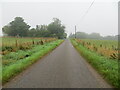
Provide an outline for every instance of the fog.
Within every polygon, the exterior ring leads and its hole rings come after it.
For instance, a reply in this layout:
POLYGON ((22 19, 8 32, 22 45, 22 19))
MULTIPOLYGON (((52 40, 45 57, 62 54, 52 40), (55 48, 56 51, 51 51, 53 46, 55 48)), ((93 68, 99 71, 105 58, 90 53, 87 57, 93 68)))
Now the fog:
MULTIPOLYGON (((2 23, 0 22, 1 26, 0 24, 1 29, 5 24, 6 25, 13 20, 14 20, 15 17, 19 16, 24 18, 25 22, 26 22, 32 27, 30 28, 37 26, 35 25, 48 24, 51 22, 52 22, 52 18, 59 18, 66 27, 66 32, 69 36, 70 33, 74 33, 74 26, 76 25, 78 31, 89 33, 95 32, 99 33, 104 36, 109 35, 117 35, 118 33, 118 11, 117 0, 95 0, 94 4, 92 6, 89 10, 87 14, 85 14, 91 4, 93 0, 80 0, 78 3, 78 0, 71 0, 69 1, 67 0, 55 2, 55 0, 49 0, 51 1, 45 0, 40 0, 38 3, 38 0, 25 0, 27 1, 19 0, 5 0, 1 2, 0 7, 0 8, 2 23), (17 2, 18 1, 20 2, 17 2)), ((1 30, 0 35, 2 35, 2 30, 1 30)))

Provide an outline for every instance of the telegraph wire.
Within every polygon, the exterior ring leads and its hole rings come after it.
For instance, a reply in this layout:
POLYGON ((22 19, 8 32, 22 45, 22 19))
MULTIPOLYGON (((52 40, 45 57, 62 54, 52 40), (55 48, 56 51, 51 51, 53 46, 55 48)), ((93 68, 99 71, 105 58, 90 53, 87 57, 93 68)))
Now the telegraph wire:
POLYGON ((81 18, 81 20, 84 19, 85 15, 86 16, 93 5, 95 1, 95 0, 92 1, 92 2, 84 14, 81 18))

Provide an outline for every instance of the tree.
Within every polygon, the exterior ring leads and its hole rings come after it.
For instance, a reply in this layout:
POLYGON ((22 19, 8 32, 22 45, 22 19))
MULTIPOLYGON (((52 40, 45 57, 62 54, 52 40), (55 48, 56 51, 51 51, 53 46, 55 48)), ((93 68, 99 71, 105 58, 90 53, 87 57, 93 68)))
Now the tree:
POLYGON ((36 37, 50 37, 50 34, 48 30, 47 29, 47 25, 36 25, 36 37))
MULTIPOLYGON (((76 32, 76 38, 79 38, 84 39, 88 37, 88 34, 84 32, 76 32)), ((73 34, 71 33, 69 37, 74 38, 75 38, 75 34, 73 34)))
POLYGON ((64 33, 64 37, 62 38, 67 38, 67 33, 64 33))
MULTIPOLYGON (((77 32, 76 34, 77 38, 84 39, 90 39, 103 40, 118 40, 118 36, 120 35, 110 36, 111 35, 107 36, 102 37, 104 36, 102 36, 98 33, 93 33, 89 34, 84 32, 77 32)), ((75 34, 72 34, 72 32, 69 36, 69 38, 75 38, 75 34)))
POLYGON ((28 23, 25 23, 23 18, 21 17, 17 17, 13 20, 15 21, 10 22, 9 25, 7 25, 2 28, 3 32, 9 36, 17 36, 17 35, 25 37, 26 36, 27 36, 28 31, 30 27, 30 26, 26 24, 28 23))
POLYGON ((2 30, 5 36, 6 33, 8 35, 9 37, 11 33, 9 29, 10 29, 9 26, 10 25, 7 25, 3 27, 2 30))
POLYGON ((65 32, 65 26, 61 24, 61 21, 59 19, 55 18, 53 18, 53 22, 48 25, 36 25, 36 28, 29 29, 30 27, 30 26, 26 24, 28 23, 25 23, 23 18, 19 17, 17 17, 14 19, 15 20, 11 22, 7 25, 2 28, 3 33, 9 36, 15 36, 28 37, 26 36, 31 37, 55 37, 60 39, 68 37, 67 36, 67 34, 65 32))
POLYGON ((91 33, 90 35, 89 33, 89 38, 92 39, 101 39, 102 38, 99 33, 91 33))
POLYGON ((50 33, 51 38, 52 37, 56 37, 60 39, 64 38, 65 34, 65 26, 61 24, 61 21, 59 19, 55 18, 53 18, 53 22, 48 25, 48 28, 47 28, 50 33))
POLYGON ((36 29, 34 28, 33 28, 29 30, 27 34, 28 37, 35 37, 37 32, 36 33, 36 29))

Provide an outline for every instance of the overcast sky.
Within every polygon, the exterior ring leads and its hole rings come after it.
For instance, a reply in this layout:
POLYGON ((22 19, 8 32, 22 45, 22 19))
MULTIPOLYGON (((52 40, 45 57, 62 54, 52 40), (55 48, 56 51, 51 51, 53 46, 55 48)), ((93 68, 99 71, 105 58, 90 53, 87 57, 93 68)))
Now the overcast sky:
MULTIPOLYGON (((109 35, 117 35, 118 33, 118 11, 117 0, 95 0, 94 4, 92 6, 89 10, 87 14, 85 16, 85 13, 91 4, 93 0, 63 0, 65 1, 61 0, 56 1, 54 0, 31 0, 2 0, 1 4, 0 5, 0 11, 1 15, 0 19, 2 19, 2 24, 0 21, 0 27, 2 27, 5 25, 6 25, 13 20, 14 20, 14 18, 19 16, 24 18, 25 22, 27 22, 31 27, 35 27, 37 25, 46 24, 50 24, 48 23, 52 22, 52 18, 57 17, 55 18, 59 18, 66 27, 66 31, 68 34, 73 33, 74 33, 74 28, 75 24, 77 27, 77 31, 79 31, 89 33, 95 32, 99 33, 104 36, 109 35)), ((2 32, 0 32, 0 35, 2 35, 2 32)))

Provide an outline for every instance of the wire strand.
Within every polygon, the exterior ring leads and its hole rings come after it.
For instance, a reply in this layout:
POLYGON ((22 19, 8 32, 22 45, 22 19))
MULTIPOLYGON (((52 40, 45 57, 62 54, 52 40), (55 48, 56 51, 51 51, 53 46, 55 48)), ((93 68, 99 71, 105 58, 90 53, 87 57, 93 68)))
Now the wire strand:
POLYGON ((81 22, 83 20, 85 16, 86 16, 93 5, 95 1, 95 0, 92 1, 92 2, 84 14, 81 18, 81 22))

